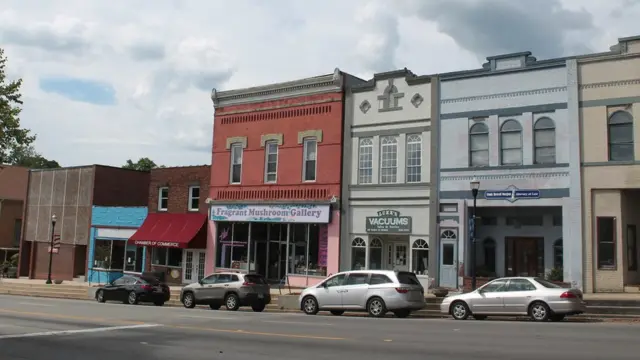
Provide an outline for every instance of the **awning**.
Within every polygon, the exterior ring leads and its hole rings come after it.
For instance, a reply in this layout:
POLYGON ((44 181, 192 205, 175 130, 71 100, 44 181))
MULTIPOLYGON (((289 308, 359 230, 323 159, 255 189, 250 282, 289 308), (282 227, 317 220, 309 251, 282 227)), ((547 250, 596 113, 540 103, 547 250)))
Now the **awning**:
POLYGON ((194 213, 179 214, 163 213, 150 213, 137 231, 129 238, 128 242, 140 246, 162 247, 169 248, 187 248, 189 244, 206 224, 206 214, 194 213))

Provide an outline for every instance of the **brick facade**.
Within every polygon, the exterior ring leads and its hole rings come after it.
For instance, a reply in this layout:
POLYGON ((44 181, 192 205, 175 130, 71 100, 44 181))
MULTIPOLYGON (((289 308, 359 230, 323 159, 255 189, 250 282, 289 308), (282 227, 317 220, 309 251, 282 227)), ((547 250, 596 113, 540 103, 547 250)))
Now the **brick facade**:
POLYGON ((165 187, 169 187, 168 206, 167 213, 184 213, 188 212, 189 186, 200 186, 200 191, 199 212, 206 214, 207 210, 206 200, 209 186, 209 179, 212 166, 206 165, 201 166, 195 166, 164 168, 153 169, 151 172, 151 177, 149 186, 147 204, 150 213, 158 212, 159 189, 165 187))

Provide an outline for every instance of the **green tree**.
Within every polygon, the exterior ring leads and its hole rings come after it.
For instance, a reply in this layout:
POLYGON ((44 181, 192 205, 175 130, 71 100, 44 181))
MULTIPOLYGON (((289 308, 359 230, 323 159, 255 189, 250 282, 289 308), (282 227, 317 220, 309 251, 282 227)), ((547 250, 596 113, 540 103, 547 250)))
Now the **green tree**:
POLYGON ((22 79, 8 82, 6 78, 6 72, 7 59, 4 55, 4 50, 0 47, 0 164, 6 163, 10 163, 10 157, 15 156, 14 152, 19 151, 23 148, 29 147, 35 140, 35 135, 31 135, 31 130, 21 128, 19 117, 22 103, 20 89, 22 83, 22 79))
POLYGON ((43 169, 60 168, 59 162, 47 159, 37 152, 35 150, 33 146, 29 145, 30 146, 23 146, 15 149, 12 153, 9 158, 9 164, 31 168, 38 169, 43 169))
POLYGON ((126 161, 125 165, 122 166, 122 168, 143 171, 149 171, 156 168, 162 168, 166 167, 162 165, 157 165, 154 161, 147 157, 143 157, 136 162, 134 162, 130 159, 126 161))

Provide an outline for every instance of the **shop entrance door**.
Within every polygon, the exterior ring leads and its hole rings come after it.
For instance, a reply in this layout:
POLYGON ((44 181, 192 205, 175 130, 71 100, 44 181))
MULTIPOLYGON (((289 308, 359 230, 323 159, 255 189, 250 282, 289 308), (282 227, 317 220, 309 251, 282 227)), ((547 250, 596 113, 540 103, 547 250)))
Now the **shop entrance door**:
POLYGON ((457 263, 457 240, 442 239, 440 246, 440 286, 447 288, 458 288, 457 263))
POLYGON ((393 270, 402 271, 409 271, 409 258, 408 260, 409 253, 408 248, 408 244, 404 243, 394 243, 392 252, 393 266, 393 270))
POLYGON ((543 256, 541 256, 544 252, 544 239, 540 238, 506 238, 506 262, 507 276, 539 276, 543 274, 543 256))
POLYGON ((285 272, 286 262, 286 242, 274 241, 270 241, 268 245, 267 256, 267 268, 266 277, 269 282, 274 283, 279 283, 284 276, 285 272))
POLYGON ((184 250, 183 269, 183 283, 188 284, 196 282, 204 278, 205 274, 205 251, 201 250, 184 250))

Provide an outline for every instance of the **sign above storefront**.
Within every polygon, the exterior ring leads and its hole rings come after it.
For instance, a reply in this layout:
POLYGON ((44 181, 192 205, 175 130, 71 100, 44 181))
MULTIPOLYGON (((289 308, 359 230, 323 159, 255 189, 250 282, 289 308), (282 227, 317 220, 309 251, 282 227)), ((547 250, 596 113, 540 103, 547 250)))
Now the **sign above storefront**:
POLYGON ((393 210, 382 210, 377 212, 378 216, 370 217, 366 217, 366 233, 412 233, 412 218, 408 216, 401 216, 400 212, 393 210))
POLYGON ((137 240, 134 240, 133 243, 137 246, 161 247, 166 248, 184 248, 189 244, 185 243, 176 242, 160 241, 138 240, 137 240))
POLYGON ((523 199, 540 199, 540 190, 526 189, 519 189, 512 185, 503 190, 487 190, 484 195, 485 199, 490 200, 504 200, 508 201, 512 203, 518 200, 523 199))
POLYGON ((211 212, 210 220, 215 221, 260 222, 283 223, 329 223, 331 210, 329 205, 302 204, 280 205, 217 205, 213 204, 210 208, 211 212))

